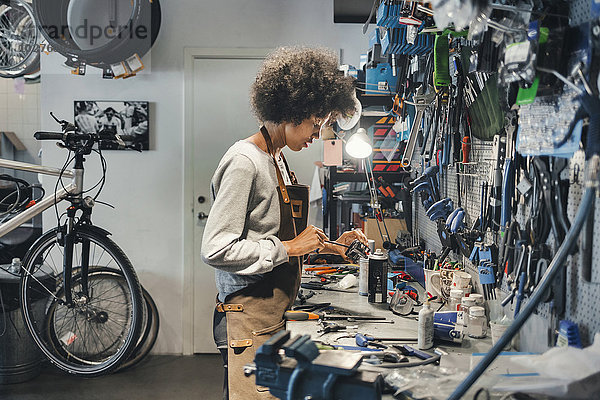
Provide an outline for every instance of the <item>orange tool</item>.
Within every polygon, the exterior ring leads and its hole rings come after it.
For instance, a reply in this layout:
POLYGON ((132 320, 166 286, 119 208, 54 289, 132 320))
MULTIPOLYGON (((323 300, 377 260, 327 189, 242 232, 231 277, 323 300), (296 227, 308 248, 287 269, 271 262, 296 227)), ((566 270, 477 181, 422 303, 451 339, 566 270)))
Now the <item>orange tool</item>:
POLYGON ((462 162, 464 163, 468 163, 469 161, 469 154, 471 150, 471 141, 469 136, 464 136, 462 139, 462 162))
POLYGON ((339 270, 337 269, 326 269, 328 270, 323 270, 316 272, 316 275, 321 275, 326 274, 339 272, 339 270))
POLYGON ((320 266, 318 267, 309 267, 305 268, 305 271, 318 271, 331 269, 331 266, 320 266))
POLYGON ((311 312, 303 311, 291 310, 285 312, 284 315, 285 320, 290 321, 318 320, 322 317, 319 314, 311 312))

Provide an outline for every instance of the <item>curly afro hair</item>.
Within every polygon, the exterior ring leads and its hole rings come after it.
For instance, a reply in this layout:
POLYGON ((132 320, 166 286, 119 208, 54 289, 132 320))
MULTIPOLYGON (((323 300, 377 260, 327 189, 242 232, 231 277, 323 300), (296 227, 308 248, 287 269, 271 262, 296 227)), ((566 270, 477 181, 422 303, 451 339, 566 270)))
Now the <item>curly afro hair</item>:
POLYGON ((314 115, 318 118, 323 118, 332 113, 346 114, 354 109, 354 85, 352 77, 346 77, 338 69, 338 59, 332 51, 322 48, 290 47, 282 47, 277 49, 267 57, 258 72, 256 79, 251 88, 251 105, 255 114, 261 122, 269 121, 277 124, 285 122, 291 122, 297 125, 314 115))

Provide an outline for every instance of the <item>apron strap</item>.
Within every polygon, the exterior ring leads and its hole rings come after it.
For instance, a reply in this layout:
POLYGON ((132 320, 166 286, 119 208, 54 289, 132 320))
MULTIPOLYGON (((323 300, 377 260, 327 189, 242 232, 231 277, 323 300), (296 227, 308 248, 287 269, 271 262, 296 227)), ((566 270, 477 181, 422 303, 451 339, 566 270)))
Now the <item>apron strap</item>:
POLYGON ((289 166, 283 152, 280 153, 283 162, 285 166, 287 171, 290 178, 291 183, 294 185, 294 184, 298 184, 297 178, 294 172, 290 170, 289 166))
MULTIPOLYGON (((273 151, 272 142, 269 134, 264 124, 260 129, 260 130, 264 138, 269 152, 275 164, 276 171, 278 182, 279 187, 282 195, 283 200, 286 204, 290 204, 290 200, 286 186, 283 180, 279 166, 274 156, 273 151)), ((286 167, 287 169, 287 162, 286 167)))

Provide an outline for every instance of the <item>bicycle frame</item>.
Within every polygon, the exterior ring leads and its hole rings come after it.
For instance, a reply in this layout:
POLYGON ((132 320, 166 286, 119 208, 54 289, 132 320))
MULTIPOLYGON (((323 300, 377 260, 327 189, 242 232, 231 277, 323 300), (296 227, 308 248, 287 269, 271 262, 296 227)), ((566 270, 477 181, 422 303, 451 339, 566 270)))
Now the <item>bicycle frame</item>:
MULTIPOLYGON (((45 175, 71 178, 71 183, 46 197, 36 204, 19 213, 10 220, 0 225, 0 238, 35 216, 68 197, 74 198, 81 204, 83 188, 84 161, 83 154, 77 154, 74 159, 75 165, 73 170, 62 170, 50 167, 14 161, 12 160, 0 159, 0 167, 39 173, 45 175)), ((67 304, 72 304, 71 284, 72 258, 74 242, 73 225, 74 210, 71 206, 67 211, 69 219, 66 231, 64 249, 63 282, 67 304)), ((87 275, 89 264, 89 242, 83 241, 82 261, 82 290, 84 294, 88 295, 87 275)))
POLYGON ((10 220, 0 224, 0 237, 2 237, 27 221, 41 213, 69 196, 81 196, 81 192, 83 187, 83 169, 76 168, 73 170, 65 170, 61 173, 60 169, 10 160, 0 158, 0 167, 38 173, 50 176, 59 176, 71 178, 72 182, 68 185, 47 196, 43 199, 32 206, 19 213, 10 220))

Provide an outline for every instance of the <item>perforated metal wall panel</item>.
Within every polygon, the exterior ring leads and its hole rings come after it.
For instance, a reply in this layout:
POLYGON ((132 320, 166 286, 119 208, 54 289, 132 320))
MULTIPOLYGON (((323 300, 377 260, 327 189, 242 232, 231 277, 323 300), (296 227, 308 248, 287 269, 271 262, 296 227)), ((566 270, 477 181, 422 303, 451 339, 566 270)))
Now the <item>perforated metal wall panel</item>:
MULTIPOLYGON (((595 333, 600 331, 600 199, 595 205, 593 261, 591 282, 585 282, 581 275, 581 253, 571 256, 565 266, 567 270, 567 300, 565 318, 578 324, 584 345, 590 344, 595 333)), ((492 154, 491 142, 484 142, 474 139, 471 154, 471 165, 466 165, 460 176, 461 188, 462 206, 466 211, 465 225, 470 227, 480 214, 481 183, 488 180, 492 154)), ((540 351, 554 344, 555 337, 553 333, 557 326, 558 321, 553 314, 552 303, 539 305, 535 318, 536 323, 527 324, 521 331, 522 351, 540 351)), ((583 191, 584 167, 584 153, 579 150, 563 173, 563 178, 570 181, 567 212, 569 219, 573 220, 580 203, 583 191)), ((442 248, 435 224, 428 219, 421 203, 416 198, 414 206, 415 224, 421 238, 425 241, 427 248, 439 254, 442 248)), ((447 167, 446 173, 440 184, 441 188, 441 197, 452 197, 455 207, 458 207, 458 199, 456 166, 452 165, 447 167)), ((478 281, 476 267, 466 258, 451 252, 451 259, 463 262, 466 270, 474 277, 474 290, 481 293, 482 289, 478 281)), ((521 204, 517 211, 517 220, 523 228, 529 215, 529 204, 521 204)), ((500 243, 500 235, 489 230, 486 234, 486 243, 500 243)), ((505 296, 509 293, 505 281, 499 291, 505 296)), ((555 251, 552 234, 547 242, 555 251)), ((512 314, 512 309, 510 305, 505 308, 506 314, 512 314)))

